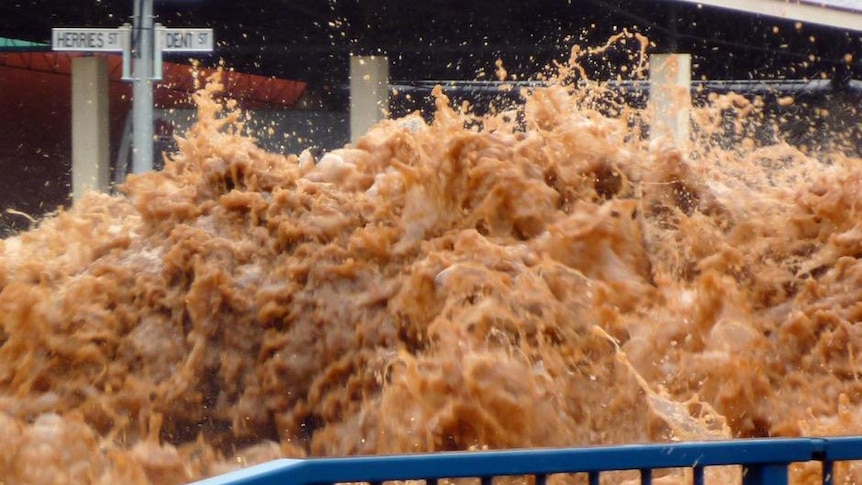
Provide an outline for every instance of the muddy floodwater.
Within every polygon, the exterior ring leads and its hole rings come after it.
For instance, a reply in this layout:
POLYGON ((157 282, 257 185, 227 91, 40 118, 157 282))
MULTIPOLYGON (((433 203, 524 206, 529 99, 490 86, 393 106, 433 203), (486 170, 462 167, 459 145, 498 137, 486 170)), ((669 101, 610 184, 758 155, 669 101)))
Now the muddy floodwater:
MULTIPOLYGON (((266 153, 244 131, 240 113, 216 98, 217 82, 197 94, 199 122, 181 138, 164 171, 134 176, 113 196, 95 193, 0 245, 0 474, 4 483, 181 483, 278 457, 393 453, 862 433, 862 161, 836 151, 806 152, 773 137, 747 138, 747 125, 760 122, 757 104, 737 96, 716 96, 694 111, 693 145, 683 150, 644 134, 643 112, 614 103, 598 85, 589 90, 561 78, 525 93, 522 105, 479 118, 437 91, 433 122, 416 115, 380 123, 354 145, 313 156, 266 153), (738 141, 721 142, 727 129, 738 141)), ((792 469, 794 480, 813 483, 815 468, 799 464, 792 469)), ((862 471, 838 466, 839 479, 859 479, 862 471)))

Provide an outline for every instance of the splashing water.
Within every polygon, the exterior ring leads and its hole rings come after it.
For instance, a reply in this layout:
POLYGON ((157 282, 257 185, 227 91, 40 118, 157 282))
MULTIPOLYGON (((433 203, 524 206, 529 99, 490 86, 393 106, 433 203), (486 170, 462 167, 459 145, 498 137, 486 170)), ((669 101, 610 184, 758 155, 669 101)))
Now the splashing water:
MULTIPOLYGON (((643 137, 640 111, 619 106, 615 117, 599 112, 613 101, 598 83, 585 93, 572 66, 552 83, 527 93, 517 113, 499 113, 482 118, 452 108, 439 88, 434 121, 426 124, 418 115, 381 123, 354 145, 330 152, 319 159, 266 153, 244 134, 238 110, 215 101, 216 81, 197 93, 198 119, 162 172, 131 177, 118 196, 91 193, 73 207, 0 244, 0 425, 3 431, 0 477, 15 483, 177 483, 278 457, 485 449, 862 432, 859 370, 862 228, 857 210, 862 194, 862 160, 836 153, 813 157, 783 143, 722 145, 716 132, 729 105, 747 113, 757 108, 738 96, 718 97, 695 114, 699 129, 691 155, 643 137)), ((804 482, 814 472, 798 464, 793 476, 804 482)), ((837 468, 842 477, 860 477, 858 468, 837 468)), ((732 472, 717 470, 710 480, 723 483, 732 472)))

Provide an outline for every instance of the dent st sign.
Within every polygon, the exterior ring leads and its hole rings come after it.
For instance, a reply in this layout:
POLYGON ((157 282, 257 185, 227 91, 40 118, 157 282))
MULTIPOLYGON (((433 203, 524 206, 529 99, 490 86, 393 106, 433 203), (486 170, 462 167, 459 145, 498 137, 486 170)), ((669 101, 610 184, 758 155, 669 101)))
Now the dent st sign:
POLYGON ((211 52, 214 47, 214 37, 212 29, 200 28, 165 28, 157 25, 156 29, 157 49, 166 52, 211 52))

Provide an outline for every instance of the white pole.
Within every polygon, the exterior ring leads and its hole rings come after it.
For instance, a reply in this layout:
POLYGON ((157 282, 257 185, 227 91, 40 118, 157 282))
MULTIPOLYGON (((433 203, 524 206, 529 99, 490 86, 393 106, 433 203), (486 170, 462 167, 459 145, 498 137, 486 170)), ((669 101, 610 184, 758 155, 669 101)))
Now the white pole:
POLYGON ((351 56, 350 61, 350 131, 351 141, 355 143, 363 135, 376 123, 389 116, 389 71, 388 56, 351 56))
POLYGON ((655 54, 650 56, 650 110, 652 114, 651 138, 669 137, 680 150, 687 151, 689 143, 690 129, 691 87, 691 56, 687 54, 655 54))
POLYGON ((133 151, 132 164, 134 173, 144 173, 153 169, 153 91, 154 33, 153 0, 133 0, 135 5, 132 32, 134 60, 133 75, 134 79, 133 92, 133 151))
POLYGON ((74 57, 72 61, 72 191, 73 201, 77 201, 91 190, 106 191, 110 183, 109 156, 109 101, 107 60, 103 57, 74 57))

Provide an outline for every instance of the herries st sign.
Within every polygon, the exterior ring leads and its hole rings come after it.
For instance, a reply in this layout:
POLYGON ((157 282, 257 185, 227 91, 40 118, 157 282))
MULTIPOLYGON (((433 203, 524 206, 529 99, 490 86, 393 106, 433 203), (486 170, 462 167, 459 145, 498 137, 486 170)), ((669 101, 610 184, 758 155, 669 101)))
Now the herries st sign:
POLYGON ((118 29, 102 28, 56 28, 52 30, 52 48, 56 51, 79 51, 102 52, 122 52, 124 48, 122 27, 118 29))

